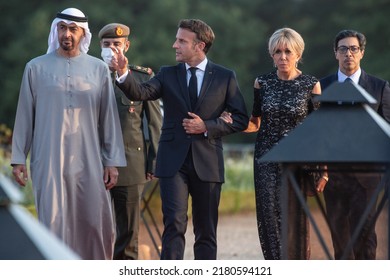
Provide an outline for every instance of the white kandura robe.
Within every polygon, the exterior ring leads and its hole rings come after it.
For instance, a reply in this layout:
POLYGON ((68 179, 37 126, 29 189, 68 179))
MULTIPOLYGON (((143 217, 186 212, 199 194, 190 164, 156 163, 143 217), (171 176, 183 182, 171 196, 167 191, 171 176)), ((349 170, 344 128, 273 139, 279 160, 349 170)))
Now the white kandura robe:
POLYGON ((21 85, 13 136, 11 164, 25 164, 28 153, 31 149, 31 176, 35 197, 35 202, 39 220, 84 259, 111 259, 115 240, 115 223, 113 219, 110 194, 106 189, 103 179, 104 166, 126 166, 122 135, 112 83, 107 65, 101 60, 83 53, 76 57, 66 58, 53 52, 34 59, 27 63, 21 85))

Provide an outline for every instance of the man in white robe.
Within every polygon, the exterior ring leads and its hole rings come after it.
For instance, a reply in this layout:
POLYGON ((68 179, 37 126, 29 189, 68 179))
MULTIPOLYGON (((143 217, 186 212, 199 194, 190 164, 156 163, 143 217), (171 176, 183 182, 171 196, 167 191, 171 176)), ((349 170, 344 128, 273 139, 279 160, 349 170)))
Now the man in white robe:
POLYGON ((116 166, 126 166, 122 136, 114 93, 108 67, 103 61, 87 54, 91 38, 86 17, 79 9, 69 8, 57 14, 52 24, 49 40, 48 53, 33 59, 26 65, 21 85, 13 135, 11 163, 14 177, 19 184, 24 186, 28 177, 26 162, 29 151, 31 158, 31 177, 34 191, 36 208, 39 220, 84 259, 112 259, 115 236, 115 228, 109 191, 116 183, 118 174, 116 166))

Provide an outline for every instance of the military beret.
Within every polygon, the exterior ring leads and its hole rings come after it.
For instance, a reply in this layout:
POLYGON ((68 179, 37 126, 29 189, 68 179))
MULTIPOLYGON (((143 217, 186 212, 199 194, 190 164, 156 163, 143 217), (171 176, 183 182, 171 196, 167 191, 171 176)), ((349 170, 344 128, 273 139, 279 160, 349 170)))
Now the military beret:
POLYGON ((98 35, 100 39, 105 38, 117 38, 128 37, 130 33, 130 28, 127 26, 123 24, 117 23, 111 23, 106 25, 100 30, 98 35))

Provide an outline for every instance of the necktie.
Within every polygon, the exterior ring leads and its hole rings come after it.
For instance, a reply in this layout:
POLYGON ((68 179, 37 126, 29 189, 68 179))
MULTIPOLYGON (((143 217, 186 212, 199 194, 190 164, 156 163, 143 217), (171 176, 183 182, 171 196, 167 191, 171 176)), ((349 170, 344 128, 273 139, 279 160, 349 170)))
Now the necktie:
POLYGON ((353 82, 351 78, 347 77, 344 81, 344 82, 349 83, 353 82))
POLYGON ((197 68, 195 67, 190 67, 189 69, 191 73, 191 76, 189 82, 188 91, 189 89, 189 94, 191 105, 192 110, 194 110, 197 100, 197 94, 198 96, 197 89, 197 81, 196 72, 197 68))

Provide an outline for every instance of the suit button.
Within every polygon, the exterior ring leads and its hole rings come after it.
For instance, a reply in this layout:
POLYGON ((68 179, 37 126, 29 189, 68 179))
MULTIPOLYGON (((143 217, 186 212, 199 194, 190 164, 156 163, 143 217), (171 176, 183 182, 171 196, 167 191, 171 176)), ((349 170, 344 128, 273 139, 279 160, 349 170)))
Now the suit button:
POLYGON ((139 151, 142 149, 139 147, 136 149, 139 151))

